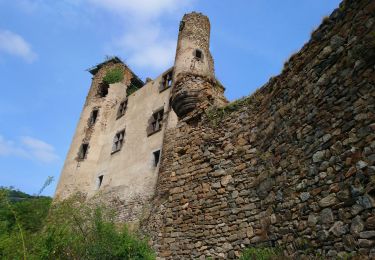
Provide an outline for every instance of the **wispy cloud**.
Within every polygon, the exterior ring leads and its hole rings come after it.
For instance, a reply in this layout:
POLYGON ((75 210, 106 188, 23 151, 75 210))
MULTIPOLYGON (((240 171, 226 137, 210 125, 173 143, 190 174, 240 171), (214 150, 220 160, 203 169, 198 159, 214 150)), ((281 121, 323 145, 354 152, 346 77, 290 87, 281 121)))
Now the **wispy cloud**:
POLYGON ((175 40, 168 37, 163 37, 163 34, 161 33, 162 27, 158 25, 154 25, 146 24, 146 26, 141 26, 142 29, 138 29, 137 32, 133 31, 128 32, 118 39, 115 39, 113 43, 114 48, 121 52, 127 54, 127 61, 132 65, 145 68, 149 68, 152 70, 158 70, 165 69, 172 64, 175 53, 176 44, 175 40))
POLYGON ((0 53, 3 53, 20 57, 27 61, 28 62, 33 62, 37 57, 36 53, 33 52, 31 47, 29 43, 21 36, 15 33, 8 30, 6 30, 0 29, 0 53))
POLYGON ((182 16, 184 9, 192 5, 195 0, 63 0, 59 1, 37 0, 14 0, 18 8, 26 13, 55 12, 66 22, 77 18, 81 20, 88 17, 95 20, 94 15, 99 13, 106 12, 111 16, 118 18, 120 28, 123 32, 118 35, 114 35, 109 38, 106 48, 110 53, 124 57, 128 63, 132 66, 156 72, 160 72, 172 65, 176 46, 176 35, 170 33, 167 21, 174 20, 177 22, 173 24, 176 33, 178 25, 178 21, 182 16))
POLYGON ((117 13, 130 15, 139 19, 144 19, 148 20, 150 19, 159 17, 161 14, 170 13, 175 11, 182 6, 186 5, 191 0, 180 1, 182 0, 125 0, 109 0, 105 1, 101 0, 86 0, 89 2, 101 7, 117 13))
MULTIPOLYGON (((180 18, 181 12, 185 7, 192 4, 192 0, 140 0, 109 0, 105 1, 99 0, 86 0, 94 6, 106 9, 108 11, 121 17, 126 25, 126 30, 124 27, 124 34, 117 37, 112 41, 112 46, 115 51, 125 54, 126 59, 131 65, 156 71, 165 69, 172 64, 176 45, 176 40, 173 35, 168 34, 165 26, 160 22, 161 18, 166 19, 180 18)), ((175 24, 176 29, 179 26, 175 24)))
POLYGON ((3 136, 0 135, 0 156, 12 156, 23 157, 27 157, 27 153, 24 149, 17 147, 16 143, 15 142, 10 140, 6 140, 3 136))
POLYGON ((59 157, 55 154, 55 150, 53 146, 41 140, 27 136, 21 137, 21 139, 22 143, 29 152, 30 156, 42 162, 44 162, 48 163, 56 161, 59 157))
POLYGON ((15 142, 11 140, 7 140, 2 136, 0 134, 0 156, 11 156, 34 160, 44 163, 52 163, 58 160, 59 156, 55 152, 55 150, 53 146, 43 141, 29 136, 25 136, 21 137, 19 142, 15 142))

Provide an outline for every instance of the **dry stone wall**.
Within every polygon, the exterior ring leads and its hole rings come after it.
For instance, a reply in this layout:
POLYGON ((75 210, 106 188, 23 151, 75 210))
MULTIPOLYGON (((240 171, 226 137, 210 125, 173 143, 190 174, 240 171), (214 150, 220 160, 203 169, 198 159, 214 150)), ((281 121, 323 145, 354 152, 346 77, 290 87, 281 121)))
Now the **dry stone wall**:
POLYGON ((266 245, 281 247, 287 256, 311 256, 319 254, 328 258, 344 257, 351 253, 361 255, 363 259, 375 257, 375 61, 375 1, 371 0, 343 1, 312 35, 312 39, 286 63, 282 74, 273 78, 250 97, 234 102, 223 108, 210 108, 199 122, 180 120, 177 127, 166 131, 156 194, 150 218, 142 226, 150 235, 159 255, 168 259, 183 259, 211 257, 229 259, 238 257, 245 247, 266 245))

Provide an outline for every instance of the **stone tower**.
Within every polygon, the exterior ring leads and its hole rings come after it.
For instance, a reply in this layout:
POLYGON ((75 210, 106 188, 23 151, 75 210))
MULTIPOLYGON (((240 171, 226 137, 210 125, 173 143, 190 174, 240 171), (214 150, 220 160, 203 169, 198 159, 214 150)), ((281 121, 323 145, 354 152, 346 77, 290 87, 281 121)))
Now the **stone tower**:
POLYGON ((227 103, 223 95, 224 89, 219 82, 215 79, 214 70, 214 63, 209 49, 210 37, 210 23, 208 17, 200 13, 193 12, 184 15, 179 27, 179 33, 173 73, 173 88, 171 101, 173 109, 180 119, 184 117, 190 112, 194 111, 199 111, 211 104, 220 104, 227 103))

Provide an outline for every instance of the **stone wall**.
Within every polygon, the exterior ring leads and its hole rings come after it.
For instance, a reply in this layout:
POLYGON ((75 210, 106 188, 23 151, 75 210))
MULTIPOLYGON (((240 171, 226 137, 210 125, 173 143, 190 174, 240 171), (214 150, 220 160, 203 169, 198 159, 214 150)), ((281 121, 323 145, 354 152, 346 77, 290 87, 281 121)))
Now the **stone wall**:
POLYGON ((166 130, 154 206, 147 222, 143 223, 143 228, 151 237, 159 256, 173 259, 196 258, 211 256, 215 258, 237 258, 245 247, 266 245, 282 247, 285 254, 294 256, 319 255, 333 257, 357 254, 367 257, 375 257, 375 101, 375 0, 349 0, 343 2, 312 34, 312 39, 286 63, 282 74, 273 78, 250 97, 234 102, 223 108, 210 108, 199 122, 181 119, 176 128, 166 130))

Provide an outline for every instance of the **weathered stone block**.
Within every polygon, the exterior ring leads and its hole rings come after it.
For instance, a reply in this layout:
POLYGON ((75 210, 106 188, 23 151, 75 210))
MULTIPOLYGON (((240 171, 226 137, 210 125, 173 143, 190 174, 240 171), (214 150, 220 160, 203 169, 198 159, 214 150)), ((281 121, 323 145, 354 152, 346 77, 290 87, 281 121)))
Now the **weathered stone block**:
POLYGON ((360 216, 357 216, 352 220, 350 230, 353 235, 358 236, 359 236, 359 233, 362 232, 365 226, 363 221, 362 220, 360 216))
POLYGON ((340 237, 348 232, 348 227, 342 221, 338 221, 333 224, 334 225, 330 228, 329 232, 332 232, 336 237, 340 237))
POLYGON ((334 217, 331 209, 330 208, 326 208, 321 211, 320 216, 321 223, 326 224, 332 223, 334 221, 334 217))
POLYGON ((323 207, 327 207, 335 205, 335 204, 339 202, 338 201, 335 194, 329 194, 329 195, 323 198, 319 201, 319 206, 325 208, 323 207))

